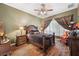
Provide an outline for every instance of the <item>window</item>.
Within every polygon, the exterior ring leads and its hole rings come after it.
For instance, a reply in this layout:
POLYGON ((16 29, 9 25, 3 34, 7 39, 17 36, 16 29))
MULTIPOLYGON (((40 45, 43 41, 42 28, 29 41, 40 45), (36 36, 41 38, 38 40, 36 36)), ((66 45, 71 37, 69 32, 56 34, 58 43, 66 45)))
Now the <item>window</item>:
POLYGON ((56 22, 57 21, 53 19, 48 26, 44 31, 45 33, 49 34, 53 34, 53 32, 54 32, 56 36, 60 36, 63 35, 64 31, 68 31, 65 29, 60 25, 56 22))

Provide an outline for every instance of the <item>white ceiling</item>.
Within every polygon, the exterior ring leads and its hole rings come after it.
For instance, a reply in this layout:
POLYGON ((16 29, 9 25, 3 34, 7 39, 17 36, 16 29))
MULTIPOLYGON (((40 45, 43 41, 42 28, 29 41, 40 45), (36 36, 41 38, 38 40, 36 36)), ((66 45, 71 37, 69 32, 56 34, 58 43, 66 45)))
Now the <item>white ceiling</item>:
POLYGON ((79 5, 75 3, 73 7, 69 8, 68 9, 68 5, 72 4, 70 3, 45 3, 48 10, 49 9, 53 9, 53 11, 49 11, 47 15, 45 16, 38 15, 38 12, 33 10, 36 9, 40 9, 41 6, 39 5, 42 3, 4 3, 7 5, 15 8, 23 11, 38 17, 43 18, 55 15, 56 14, 64 12, 70 10, 77 8, 77 5, 79 5))

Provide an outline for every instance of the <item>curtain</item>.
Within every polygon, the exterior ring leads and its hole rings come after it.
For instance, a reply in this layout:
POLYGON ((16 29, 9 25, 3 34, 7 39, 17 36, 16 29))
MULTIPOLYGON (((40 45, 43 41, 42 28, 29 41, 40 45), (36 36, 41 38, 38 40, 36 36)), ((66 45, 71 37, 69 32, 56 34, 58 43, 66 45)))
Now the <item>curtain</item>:
POLYGON ((69 28, 70 22, 73 18, 73 15, 68 15, 70 16, 59 17, 61 18, 55 18, 55 19, 62 27, 66 29, 71 30, 70 26, 69 28))
POLYGON ((48 20, 47 20, 42 23, 44 23, 43 30, 44 32, 45 28, 47 28, 47 27, 50 23, 52 20, 52 19, 48 20))
POLYGON ((55 33, 56 36, 60 36, 64 34, 63 33, 66 31, 68 31, 68 30, 64 28, 53 18, 49 25, 48 26, 44 31, 44 33, 51 34, 55 33))

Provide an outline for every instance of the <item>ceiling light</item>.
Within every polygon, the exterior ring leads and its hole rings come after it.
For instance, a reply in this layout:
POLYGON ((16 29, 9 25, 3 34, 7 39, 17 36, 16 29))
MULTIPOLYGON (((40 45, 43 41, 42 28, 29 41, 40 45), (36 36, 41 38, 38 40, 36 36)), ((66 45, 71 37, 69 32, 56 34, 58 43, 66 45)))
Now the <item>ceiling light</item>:
POLYGON ((42 15, 46 15, 46 11, 42 12, 41 10, 40 14, 42 15))
POLYGON ((46 5, 45 4, 41 4, 41 8, 39 9, 34 9, 34 11, 38 11, 38 15, 47 15, 48 10, 49 11, 53 11, 53 9, 47 9, 46 5))

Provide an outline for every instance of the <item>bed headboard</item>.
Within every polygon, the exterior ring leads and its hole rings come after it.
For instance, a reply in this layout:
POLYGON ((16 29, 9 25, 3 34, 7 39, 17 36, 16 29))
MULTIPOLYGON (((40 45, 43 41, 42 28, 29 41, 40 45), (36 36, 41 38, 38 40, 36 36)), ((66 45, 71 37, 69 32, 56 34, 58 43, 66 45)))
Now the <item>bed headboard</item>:
POLYGON ((31 25, 27 26, 27 30, 26 28, 27 33, 32 32, 39 32, 38 27, 37 27, 34 25, 31 25))

